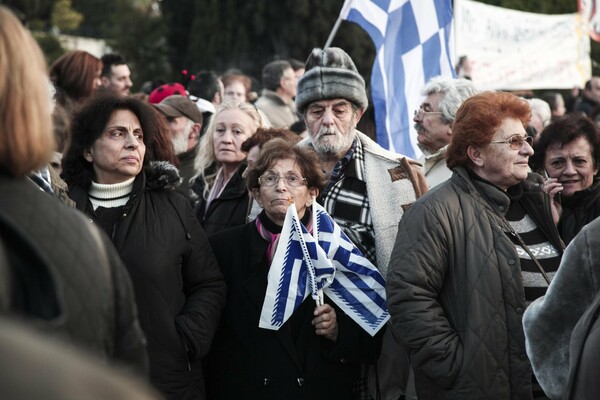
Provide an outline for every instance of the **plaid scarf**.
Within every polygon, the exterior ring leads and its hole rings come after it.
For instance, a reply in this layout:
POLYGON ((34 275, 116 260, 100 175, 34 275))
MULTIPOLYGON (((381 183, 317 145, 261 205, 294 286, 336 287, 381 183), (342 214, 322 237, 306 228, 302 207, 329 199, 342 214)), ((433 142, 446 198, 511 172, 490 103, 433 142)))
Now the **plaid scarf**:
POLYGON ((361 142, 356 138, 351 147, 342 159, 338 161, 334 167, 331 177, 326 189, 319 198, 319 202, 341 227, 349 238, 360 250, 370 262, 377 266, 375 238, 364 172, 364 154, 361 142))

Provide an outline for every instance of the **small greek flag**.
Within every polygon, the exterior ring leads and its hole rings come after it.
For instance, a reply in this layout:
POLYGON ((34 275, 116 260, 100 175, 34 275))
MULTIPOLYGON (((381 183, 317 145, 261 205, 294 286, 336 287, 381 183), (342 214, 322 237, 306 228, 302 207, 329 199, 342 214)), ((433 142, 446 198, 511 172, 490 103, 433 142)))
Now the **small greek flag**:
POLYGON ((313 234, 311 235, 300 221, 294 204, 288 208, 278 245, 269 272, 267 289, 259 323, 259 327, 267 329, 278 330, 301 304, 310 293, 319 306, 323 301, 323 295, 327 295, 331 300, 369 334, 374 335, 385 325, 389 318, 386 301, 384 279, 374 265, 368 261, 348 238, 322 206, 313 202, 313 234))

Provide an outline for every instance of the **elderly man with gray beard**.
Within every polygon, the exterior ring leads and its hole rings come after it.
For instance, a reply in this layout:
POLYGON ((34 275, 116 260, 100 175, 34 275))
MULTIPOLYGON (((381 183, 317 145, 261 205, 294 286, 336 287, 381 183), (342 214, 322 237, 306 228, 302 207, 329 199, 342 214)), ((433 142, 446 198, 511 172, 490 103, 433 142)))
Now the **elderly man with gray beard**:
MULTIPOLYGON (((368 105, 365 84, 349 55, 339 48, 314 49, 306 62, 306 72, 298 83, 296 102, 298 111, 303 114, 309 136, 299 146, 310 146, 315 149, 329 182, 318 200, 360 250, 379 270, 385 278, 399 223, 405 210, 428 189, 418 163, 401 155, 386 150, 355 128, 368 105)), ((375 398, 377 382, 383 399, 397 399, 405 393, 409 364, 407 354, 389 325, 383 337, 382 352, 378 362, 370 368, 369 393, 371 398, 375 398)), ((361 393, 361 398, 369 398, 365 389, 357 388, 361 393)), ((366 386, 367 380, 363 369, 363 379, 357 380, 366 386)))
POLYGON ((179 161, 179 173, 182 179, 181 184, 175 189, 189 199, 189 181, 191 177, 195 175, 194 166, 194 160, 197 153, 200 134, 202 129, 203 119, 202 113, 196 104, 187 97, 180 95, 172 95, 164 99, 159 103, 154 106, 164 114, 168 122, 170 132, 173 145, 174 151, 179 161))

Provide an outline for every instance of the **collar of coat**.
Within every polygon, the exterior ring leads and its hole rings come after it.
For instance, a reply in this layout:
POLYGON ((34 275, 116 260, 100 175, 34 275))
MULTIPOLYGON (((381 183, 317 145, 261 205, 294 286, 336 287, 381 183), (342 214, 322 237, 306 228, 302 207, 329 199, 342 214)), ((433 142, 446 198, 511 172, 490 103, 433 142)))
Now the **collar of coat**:
POLYGON ((144 170, 145 182, 144 184, 147 189, 154 190, 172 190, 180 184, 182 180, 176 167, 170 163, 165 161, 152 161, 144 170))

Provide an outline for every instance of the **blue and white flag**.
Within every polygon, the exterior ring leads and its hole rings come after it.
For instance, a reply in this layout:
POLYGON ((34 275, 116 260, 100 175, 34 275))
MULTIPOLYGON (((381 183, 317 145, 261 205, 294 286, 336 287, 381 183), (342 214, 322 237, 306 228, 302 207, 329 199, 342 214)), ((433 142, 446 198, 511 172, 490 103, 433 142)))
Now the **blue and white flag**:
POLYGON ((312 236, 298 218, 295 206, 291 205, 288 209, 277 248, 269 271, 267 289, 258 327, 276 330, 281 327, 306 298, 310 293, 318 304, 322 304, 323 294, 327 295, 331 300, 369 334, 374 335, 382 328, 389 319, 385 291, 385 281, 374 265, 367 260, 322 207, 314 201, 312 218, 313 230, 312 236))
POLYGON ((340 18, 356 23, 367 32, 375 44, 376 56, 372 70, 371 87, 377 134, 377 141, 381 146, 413 158, 418 157, 421 153, 417 146, 416 132, 412 121, 414 110, 418 109, 423 99, 420 93, 424 85, 434 76, 456 76, 453 66, 452 0, 346 0, 341 12, 340 18))

